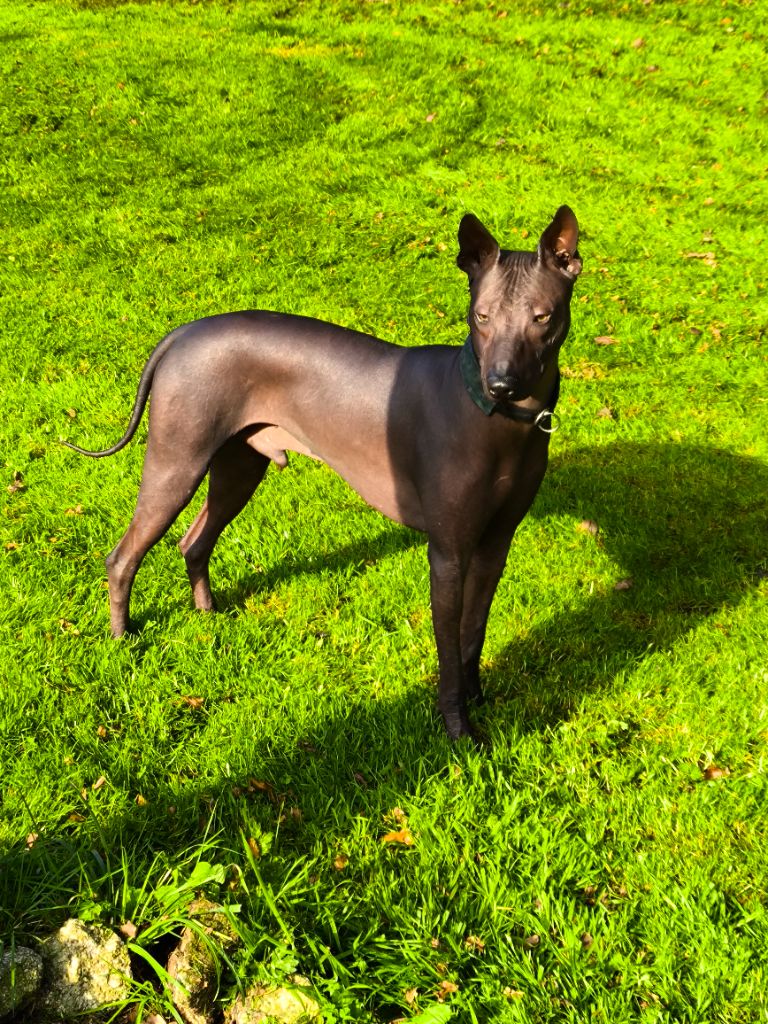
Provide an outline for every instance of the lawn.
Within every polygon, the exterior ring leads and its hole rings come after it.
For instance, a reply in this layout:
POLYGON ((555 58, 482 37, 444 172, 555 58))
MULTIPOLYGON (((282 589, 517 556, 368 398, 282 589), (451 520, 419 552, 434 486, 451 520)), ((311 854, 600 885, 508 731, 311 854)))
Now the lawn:
MULTIPOLYGON (((313 983, 327 1022, 513 1022, 751 1022, 768 1020, 768 507, 766 296, 768 38, 764 4, 747 0, 573 0, 559 4, 486 0, 118 3, 0 0, 0 502, 0 944, 34 943, 69 915, 137 927, 133 961, 161 955, 196 889, 229 905, 243 944, 221 971, 222 1006, 239 985, 302 973, 313 983), (575 288, 572 331, 562 354, 561 430, 552 439, 550 469, 532 511, 519 530, 492 611, 483 663, 489 702, 476 718, 483 747, 449 744, 435 712, 436 665, 423 538, 378 516, 326 467, 296 456, 282 474, 271 468, 255 499, 222 537, 211 564, 219 615, 194 612, 177 544, 202 495, 147 558, 134 587, 135 634, 110 639, 103 559, 127 526, 137 494, 146 430, 121 454, 95 463, 62 447, 59 438, 101 449, 121 436, 148 351, 171 327, 215 312, 258 307, 320 317, 406 345, 464 341, 467 281, 455 265, 459 218, 472 210, 508 248, 530 248, 562 202, 579 216, 584 271, 575 288)), ((149 967, 134 988, 137 1020, 168 1001, 149 967)))

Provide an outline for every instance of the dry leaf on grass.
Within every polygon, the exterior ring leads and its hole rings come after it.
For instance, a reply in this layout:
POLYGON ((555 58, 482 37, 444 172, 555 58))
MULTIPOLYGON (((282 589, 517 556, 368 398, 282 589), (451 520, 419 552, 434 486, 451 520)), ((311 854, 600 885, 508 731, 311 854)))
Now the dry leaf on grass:
POLYGON ((194 709, 200 709, 204 704, 204 698, 190 695, 183 695, 180 699, 182 703, 184 703, 194 709))
POLYGON ((247 843, 249 849, 254 859, 259 859, 261 856, 261 848, 259 844, 255 838, 249 836, 247 843))
POLYGON ((448 980, 443 980, 435 994, 438 1002, 442 1002, 450 995, 454 994, 459 991, 459 986, 455 983, 448 980))
POLYGON ((10 494, 26 491, 26 486, 23 482, 23 476, 21 472, 15 472, 13 478, 12 482, 7 488, 8 493, 10 494))
POLYGON ((485 942, 477 936, 473 935, 469 935, 465 940, 464 944, 467 949, 474 953, 481 954, 485 951, 485 942))
POLYGON ((414 843, 414 838, 409 828, 405 827, 397 831, 393 831, 386 834, 381 838, 380 842, 391 844, 400 844, 411 847, 414 843))
POLYGON ((584 520, 576 525, 576 530, 579 532, 587 533, 594 536, 598 534, 600 529, 598 523, 593 520, 584 520))

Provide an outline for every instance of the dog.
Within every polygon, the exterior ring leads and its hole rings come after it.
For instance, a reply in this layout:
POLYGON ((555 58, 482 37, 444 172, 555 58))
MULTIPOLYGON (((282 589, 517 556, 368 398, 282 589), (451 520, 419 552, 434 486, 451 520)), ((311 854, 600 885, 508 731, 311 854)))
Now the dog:
POLYGON ((430 576, 430 597, 439 668, 438 704, 449 738, 473 736, 468 707, 482 699, 479 665, 489 611, 515 530, 529 509, 544 476, 559 390, 558 353, 569 331, 572 290, 582 267, 577 219, 569 206, 560 206, 533 252, 502 250, 490 231, 471 213, 460 220, 457 264, 469 278, 469 334, 464 345, 400 346, 320 320, 268 311, 244 311, 206 317, 176 328, 155 347, 142 372, 133 411, 124 435, 112 448, 93 452, 65 442, 73 450, 97 458, 112 455, 131 441, 152 391, 147 449, 135 513, 129 527, 107 559, 112 634, 119 636, 128 629, 130 592, 141 561, 192 498, 206 474, 209 478, 206 501, 180 543, 197 609, 213 610, 208 561, 221 532, 245 507, 271 463, 284 468, 289 450, 321 459, 339 473, 370 505, 395 521, 426 533, 430 576))

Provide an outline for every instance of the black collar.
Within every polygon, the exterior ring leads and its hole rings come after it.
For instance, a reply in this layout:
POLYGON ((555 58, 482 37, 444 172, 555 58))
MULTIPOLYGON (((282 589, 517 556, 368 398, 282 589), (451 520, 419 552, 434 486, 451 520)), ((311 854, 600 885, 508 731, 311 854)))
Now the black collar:
POLYGON ((459 356, 461 375, 465 388, 472 400, 485 415, 489 416, 495 412, 513 420, 526 423, 534 423, 548 433, 554 429, 553 416, 559 395, 560 383, 559 370, 547 403, 540 409, 531 409, 507 403, 497 403, 487 397, 482 386, 479 363, 475 353, 470 334, 466 339, 459 356), (542 427, 542 419, 549 419, 549 427, 542 427))

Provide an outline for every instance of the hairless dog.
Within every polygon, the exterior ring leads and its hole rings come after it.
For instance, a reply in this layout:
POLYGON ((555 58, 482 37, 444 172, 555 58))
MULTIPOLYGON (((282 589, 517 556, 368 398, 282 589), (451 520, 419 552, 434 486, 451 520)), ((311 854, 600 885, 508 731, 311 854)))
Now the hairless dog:
POLYGON ((561 206, 533 252, 505 251, 473 214, 462 217, 457 263, 470 279, 469 334, 464 346, 432 345, 405 348, 315 319, 264 311, 246 311, 212 316, 178 327, 155 347, 142 373, 131 418, 123 438, 110 448, 96 453, 68 445, 83 454, 101 458, 121 450, 135 433, 152 389, 147 449, 136 509, 128 530, 107 558, 112 633, 118 637, 128 628, 130 590, 146 551, 162 537, 209 474, 207 499, 180 543, 197 609, 213 610, 208 563, 217 538, 251 498, 271 461, 284 468, 289 450, 312 456, 334 468, 369 504, 393 520, 427 533, 432 616, 439 664, 438 706, 451 739, 472 735, 467 704, 482 700, 479 666, 489 610, 515 530, 533 502, 545 472, 559 386, 558 352, 569 330, 571 289, 581 269, 577 221, 570 207, 561 206))

